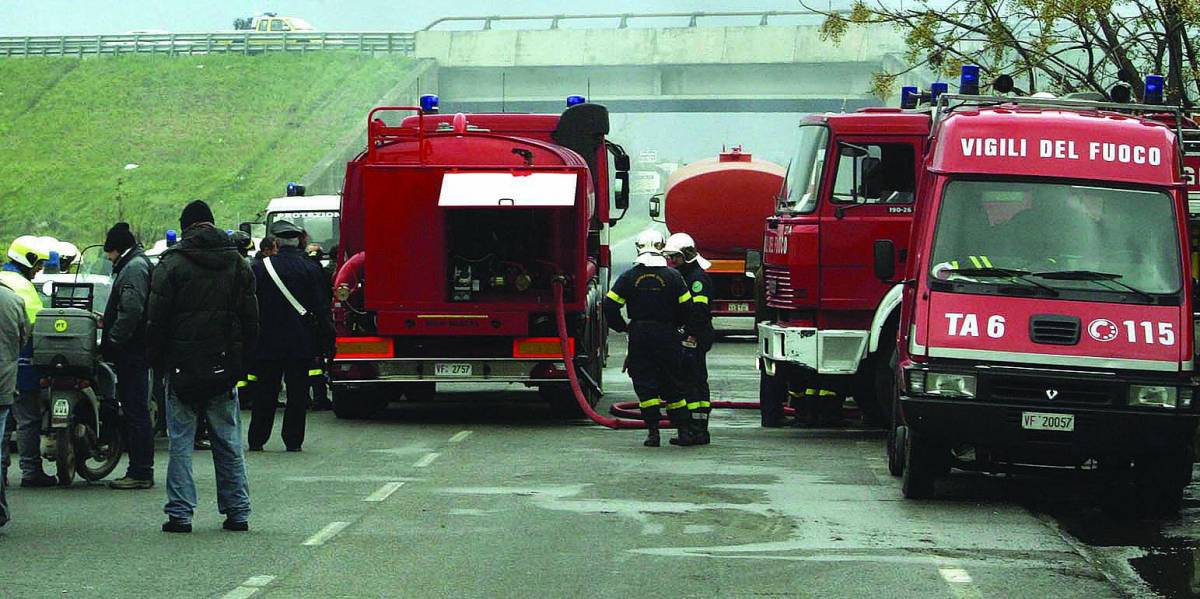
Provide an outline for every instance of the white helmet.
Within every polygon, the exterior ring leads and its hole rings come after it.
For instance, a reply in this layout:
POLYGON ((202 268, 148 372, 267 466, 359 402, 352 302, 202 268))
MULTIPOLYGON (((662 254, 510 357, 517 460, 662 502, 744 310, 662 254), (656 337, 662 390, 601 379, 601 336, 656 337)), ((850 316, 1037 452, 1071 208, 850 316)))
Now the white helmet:
POLYGON ((663 235, 658 231, 651 229, 647 229, 639 234, 635 241, 635 246, 639 255, 646 253, 661 254, 665 241, 663 235))
POLYGON ((696 262, 702 269, 706 270, 711 267, 711 263, 700 255, 695 247, 695 243, 692 237, 685 233, 674 233, 666 242, 664 248, 664 253, 675 254, 680 254, 685 262, 689 263, 696 262))
POLYGON ((43 242, 41 238, 29 235, 17 237, 11 244, 7 255, 10 260, 26 268, 33 268, 37 262, 49 260, 51 247, 43 242))

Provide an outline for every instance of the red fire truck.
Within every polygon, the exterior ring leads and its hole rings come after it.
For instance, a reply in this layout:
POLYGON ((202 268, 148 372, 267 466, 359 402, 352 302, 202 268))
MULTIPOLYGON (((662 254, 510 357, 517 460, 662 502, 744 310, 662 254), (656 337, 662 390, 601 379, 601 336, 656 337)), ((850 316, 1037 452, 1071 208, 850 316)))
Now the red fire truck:
POLYGON ((669 232, 686 232, 693 237, 701 254, 713 263, 708 270, 715 288, 710 300, 714 316, 754 316, 756 307, 753 279, 747 279, 744 259, 747 251, 758 247, 761 242, 763 220, 773 213, 775 199, 783 183, 785 167, 752 156, 736 146, 732 151, 722 152, 718 157, 697 161, 675 171, 669 176, 664 197, 655 196, 650 202, 650 216, 658 220, 665 209, 665 221, 669 232))
MULTIPOLYGON (((893 406, 896 421, 888 448, 892 473, 902 473, 905 497, 922 498, 934 494, 934 481, 952 468, 1006 472, 1032 465, 1101 470, 1120 484, 1105 499, 1151 515, 1175 512, 1191 477, 1197 416, 1192 396, 1196 383, 1187 197, 1182 172, 1182 113, 1159 105, 1132 105, 1052 99, 942 95, 937 101, 921 174, 911 244, 882 239, 873 242, 875 273, 881 281, 891 281, 897 271, 904 273, 893 406)), ((1161 78, 1147 77, 1147 94, 1161 88, 1161 78)))
POLYGON ((335 283, 335 321, 338 327, 337 354, 331 370, 334 410, 339 417, 365 417, 402 394, 412 398, 430 398, 437 383, 516 383, 538 387, 547 398, 567 406, 576 404, 566 382, 566 367, 577 367, 588 399, 594 403, 599 397, 607 331, 600 306, 609 284, 608 228, 618 220, 610 209, 627 210, 629 159, 619 146, 605 139, 610 127, 606 108, 572 96, 563 115, 518 114, 436 115, 434 100, 423 98, 423 108, 378 108, 369 113, 367 150, 348 165, 343 192, 339 268, 335 283), (571 355, 563 357, 555 324, 556 302, 563 302, 569 327, 571 355), (609 181, 623 182, 615 191, 609 181))
POLYGON ((853 396, 868 420, 881 425, 886 419, 888 399, 880 403, 875 397, 890 398, 890 346, 898 328, 901 288, 874 277, 872 242, 885 239, 901 250, 899 260, 906 261, 911 223, 919 200, 915 193, 920 166, 916 158, 924 154, 930 128, 930 114, 891 108, 867 108, 854 113, 810 115, 800 127, 799 148, 792 161, 774 215, 766 220, 761 269, 766 304, 760 308, 758 329, 763 401, 786 402, 789 394, 816 388, 853 396))

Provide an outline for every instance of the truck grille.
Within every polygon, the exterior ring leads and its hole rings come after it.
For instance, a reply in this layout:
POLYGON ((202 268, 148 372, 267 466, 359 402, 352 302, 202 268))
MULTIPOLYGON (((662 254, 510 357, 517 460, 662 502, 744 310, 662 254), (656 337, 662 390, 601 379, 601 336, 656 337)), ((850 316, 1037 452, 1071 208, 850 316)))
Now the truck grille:
POLYGON ((1112 404, 1123 387, 1111 381, 1001 377, 991 377, 987 384, 988 396, 992 401, 1018 403, 1035 403, 1048 407, 1055 405, 1105 405, 1112 404))
POLYGON ((1079 342, 1081 325, 1080 319, 1076 317, 1053 315, 1033 315, 1030 320, 1030 335, 1033 343, 1055 345, 1075 345, 1079 342))
POLYGON ((797 298, 791 283, 789 270, 785 267, 769 266, 764 266, 764 282, 766 293, 766 300, 769 307, 784 309, 795 309, 797 305, 797 298))

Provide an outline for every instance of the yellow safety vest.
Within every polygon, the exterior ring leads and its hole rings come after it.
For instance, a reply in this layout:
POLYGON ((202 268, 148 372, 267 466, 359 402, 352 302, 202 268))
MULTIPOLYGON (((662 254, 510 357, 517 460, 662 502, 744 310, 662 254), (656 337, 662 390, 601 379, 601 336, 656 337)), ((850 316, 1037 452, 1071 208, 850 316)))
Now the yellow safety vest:
POLYGON ((26 313, 31 324, 35 322, 37 316, 44 308, 41 298, 32 282, 19 273, 8 271, 0 271, 0 283, 13 290, 24 302, 26 313))

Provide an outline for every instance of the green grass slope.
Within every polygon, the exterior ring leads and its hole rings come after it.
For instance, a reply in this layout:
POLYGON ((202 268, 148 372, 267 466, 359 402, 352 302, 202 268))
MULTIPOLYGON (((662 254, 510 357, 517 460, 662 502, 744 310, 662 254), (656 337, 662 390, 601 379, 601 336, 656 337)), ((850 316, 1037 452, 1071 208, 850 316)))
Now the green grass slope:
POLYGON ((51 235, 80 244, 101 241, 105 230, 120 217, 130 221, 147 244, 177 225, 181 207, 192 198, 208 200, 221 226, 231 228, 263 209, 268 198, 282 195, 286 181, 298 179, 349 131, 364 128, 367 111, 415 67, 415 62, 399 57, 372 57, 355 53, 316 52, 302 55, 277 53, 257 56, 121 57, 90 59, 0 59, 0 245, 23 233, 51 235), (129 163, 140 167, 126 172, 129 163))

